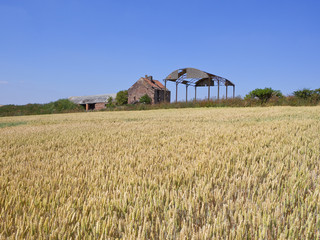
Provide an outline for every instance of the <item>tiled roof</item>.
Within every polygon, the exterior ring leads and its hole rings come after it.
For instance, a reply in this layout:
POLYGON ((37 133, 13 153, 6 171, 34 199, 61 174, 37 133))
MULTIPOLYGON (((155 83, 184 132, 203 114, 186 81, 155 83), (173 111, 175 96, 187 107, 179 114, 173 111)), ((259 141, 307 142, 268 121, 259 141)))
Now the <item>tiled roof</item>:
POLYGON ((154 80, 154 81, 160 88, 165 89, 165 88, 161 82, 157 80, 154 80))
POLYGON ((147 78, 143 78, 147 83, 156 89, 161 90, 165 90, 165 88, 162 83, 157 80, 151 80, 147 78))

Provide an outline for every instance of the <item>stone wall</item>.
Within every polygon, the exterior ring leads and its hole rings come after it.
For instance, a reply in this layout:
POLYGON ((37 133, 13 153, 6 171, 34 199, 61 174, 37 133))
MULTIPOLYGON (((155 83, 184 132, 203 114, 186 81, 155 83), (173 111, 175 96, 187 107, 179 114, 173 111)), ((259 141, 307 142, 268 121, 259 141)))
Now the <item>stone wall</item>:
POLYGON ((139 99, 146 94, 152 99, 152 105, 154 102, 154 98, 155 92, 154 94, 154 89, 146 83, 143 79, 144 78, 140 78, 132 87, 128 89, 128 102, 129 104, 133 104, 139 102, 139 99))
MULTIPOLYGON (((155 89, 142 78, 140 78, 133 86, 128 89, 128 102, 129 104, 133 104, 138 103, 140 98, 146 94, 152 99, 152 104, 154 104, 159 103, 164 101, 164 90, 155 89)), ((170 103, 170 91, 166 91, 166 101, 170 103)))
POLYGON ((93 109, 98 110, 104 109, 107 107, 105 105, 107 104, 103 102, 101 103, 95 103, 95 108, 93 109))

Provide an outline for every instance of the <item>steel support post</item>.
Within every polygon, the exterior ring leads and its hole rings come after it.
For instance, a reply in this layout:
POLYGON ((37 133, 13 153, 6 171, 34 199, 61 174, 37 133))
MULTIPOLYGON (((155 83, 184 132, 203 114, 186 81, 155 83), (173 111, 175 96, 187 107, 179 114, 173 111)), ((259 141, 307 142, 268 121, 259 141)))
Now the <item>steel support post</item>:
POLYGON ((228 85, 226 85, 226 100, 228 97, 227 98, 228 91, 228 85))
POLYGON ((233 98, 235 98, 235 86, 233 84, 233 98))
POLYGON ((176 103, 177 103, 178 89, 178 83, 176 83, 176 103))
POLYGON ((217 98, 219 102, 220 92, 220 81, 218 79, 218 89, 217 98))
POLYGON ((186 85, 186 102, 188 102, 188 85, 186 85))
POLYGON ((211 83, 211 79, 209 78, 208 92, 208 102, 210 99, 210 89, 211 83))
POLYGON ((197 87, 195 85, 195 100, 196 102, 197 94, 197 87))

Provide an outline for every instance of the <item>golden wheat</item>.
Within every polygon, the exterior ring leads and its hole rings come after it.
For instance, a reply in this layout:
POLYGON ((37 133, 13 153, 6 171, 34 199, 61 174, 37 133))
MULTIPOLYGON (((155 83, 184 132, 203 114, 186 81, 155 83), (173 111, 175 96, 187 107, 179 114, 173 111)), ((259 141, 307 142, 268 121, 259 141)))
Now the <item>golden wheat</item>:
POLYGON ((178 109, 137 112, 101 112, 1 118, 0 123, 22 122, 27 124, 0 128, 0 238, 53 239, 210 239, 214 238, 231 239, 320 239, 320 168, 320 107, 271 107, 273 108, 178 109))

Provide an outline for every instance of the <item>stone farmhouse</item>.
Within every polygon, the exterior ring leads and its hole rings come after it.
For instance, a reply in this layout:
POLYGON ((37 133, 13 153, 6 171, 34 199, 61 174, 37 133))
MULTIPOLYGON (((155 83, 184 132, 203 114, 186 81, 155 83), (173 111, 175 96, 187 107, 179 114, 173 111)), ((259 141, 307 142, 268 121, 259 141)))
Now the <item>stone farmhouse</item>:
POLYGON ((130 104, 134 104, 139 102, 140 98, 146 94, 152 99, 152 104, 155 104, 163 102, 170 102, 170 97, 171 93, 162 83, 157 80, 153 80, 152 76, 145 75, 145 77, 142 77, 134 84, 128 89, 128 103, 130 104))

